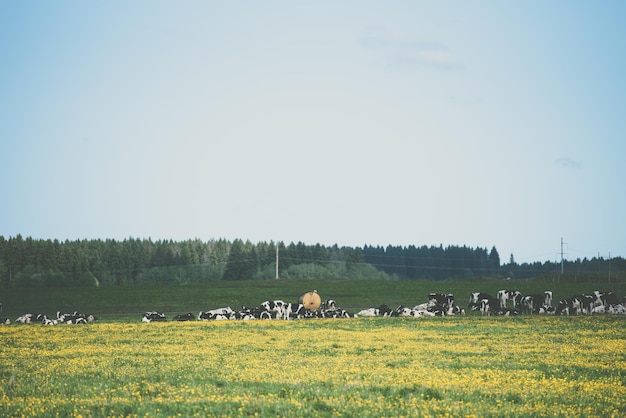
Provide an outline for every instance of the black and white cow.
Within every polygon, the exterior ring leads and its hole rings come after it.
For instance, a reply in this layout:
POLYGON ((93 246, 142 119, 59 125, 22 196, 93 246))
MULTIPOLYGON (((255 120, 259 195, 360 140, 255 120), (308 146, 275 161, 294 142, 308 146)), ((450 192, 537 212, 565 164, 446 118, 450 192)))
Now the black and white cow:
POLYGON ((544 299, 543 295, 533 294, 535 295, 529 295, 521 297, 521 307, 523 312, 527 314, 539 313, 541 307, 544 299))
POLYGON ((338 307, 336 301, 332 299, 330 299, 323 302, 321 308, 324 310, 334 310, 338 309, 338 307))
POLYGON ((606 308, 609 308, 611 306, 618 305, 619 301, 616 295, 612 291, 606 292, 594 291, 594 295, 596 299, 595 305, 602 305, 606 308))
POLYGON ((393 310, 385 304, 381 304, 378 308, 373 308, 373 307, 359 311, 355 316, 360 317, 373 317, 380 316, 387 317, 392 316, 393 310))
POLYGON ((569 315, 574 312, 574 306, 571 298, 567 299, 563 299, 559 301, 556 307, 555 311, 555 315, 569 315))
POLYGON ((492 299, 492 296, 489 294, 481 292, 472 292, 470 295, 469 304, 468 302, 468 307, 473 310, 478 310, 480 309, 479 302, 484 299, 492 299))
POLYGON ((15 321, 15 323, 24 324, 30 324, 36 316, 30 313, 29 313, 19 316, 15 321))
POLYGON ((501 308, 506 308, 507 306, 507 301, 511 301, 513 308, 516 308, 516 304, 515 297, 522 294, 521 293, 521 292, 517 290, 499 290, 497 293, 497 298, 499 299, 501 308))
POLYGON ((552 306, 553 296, 553 292, 548 290, 547 290, 545 291, 544 292, 544 306, 548 306, 550 307, 552 306))
POLYGON ((505 309, 507 300, 509 300, 509 291, 507 290, 499 290, 497 293, 497 297, 500 302, 500 307, 505 309))
POLYGON ((194 315, 191 313, 186 313, 184 314, 179 314, 174 317, 174 321, 180 321, 178 322, 189 321, 193 321, 196 319, 194 315))
POLYGON ((206 311, 200 311, 198 315, 198 320, 210 320, 214 319, 219 315, 228 317, 235 312, 230 306, 226 306, 228 307, 224 307, 206 311))
POLYGON ((501 308, 500 303, 500 299, 494 298, 482 298, 478 303, 479 309, 482 315, 486 315, 497 314, 501 308))
POLYGON ((96 318, 92 315, 88 315, 75 311, 72 313, 62 313, 59 311, 57 311, 57 320, 59 323, 72 324, 85 324, 89 322, 93 322, 96 318))
POLYGON ((267 311, 271 313, 275 313, 276 319, 289 319, 289 315, 285 308, 287 304, 281 300, 274 300, 272 301, 266 301, 261 303, 261 307, 267 311))
POLYGON ((151 322, 165 322, 166 320, 165 314, 161 312, 153 311, 148 311, 150 312, 145 312, 142 318, 142 322, 150 323, 151 322))

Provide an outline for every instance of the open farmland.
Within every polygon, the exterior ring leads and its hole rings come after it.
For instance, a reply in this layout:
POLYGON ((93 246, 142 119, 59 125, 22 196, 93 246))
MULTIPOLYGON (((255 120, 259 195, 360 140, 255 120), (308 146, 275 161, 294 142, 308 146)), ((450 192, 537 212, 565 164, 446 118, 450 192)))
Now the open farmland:
POLYGON ((428 318, 359 318, 350 320, 174 322, 148 324, 116 322, 74 326, 21 325, 0 327, 0 416, 248 416, 459 416, 624 416, 626 412, 626 323, 623 317, 604 316, 582 317, 458 317, 428 318))

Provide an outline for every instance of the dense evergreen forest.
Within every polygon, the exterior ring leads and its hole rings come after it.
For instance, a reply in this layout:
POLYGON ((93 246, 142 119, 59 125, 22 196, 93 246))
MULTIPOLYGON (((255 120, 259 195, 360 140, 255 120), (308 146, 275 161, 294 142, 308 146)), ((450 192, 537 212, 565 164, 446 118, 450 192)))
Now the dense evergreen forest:
MULTIPOLYGON (((110 286, 152 284, 180 284, 222 280, 260 280, 275 279, 277 271, 281 279, 297 278, 320 279, 446 280, 488 276, 517 279, 541 276, 560 277, 561 263, 541 262, 517 264, 512 254, 504 264, 495 246, 490 249, 453 246, 386 246, 343 247, 274 242, 253 243, 237 239, 232 242, 222 239, 205 242, 198 239, 179 242, 129 238, 122 241, 111 240, 36 240, 19 235, 7 239, 0 235, 0 288, 19 287, 110 286)), ((626 274, 626 262, 622 257, 612 259, 594 258, 564 262, 564 270, 575 277, 611 277, 618 280, 626 274)))

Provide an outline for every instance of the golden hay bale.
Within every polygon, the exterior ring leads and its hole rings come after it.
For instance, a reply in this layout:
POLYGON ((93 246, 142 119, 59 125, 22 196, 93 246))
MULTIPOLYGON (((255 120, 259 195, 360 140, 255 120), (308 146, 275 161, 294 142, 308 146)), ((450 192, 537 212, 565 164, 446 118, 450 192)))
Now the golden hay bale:
POLYGON ((321 298, 319 294, 315 291, 310 291, 304 294, 300 298, 301 302, 305 309, 311 311, 315 311, 320 307, 321 303, 321 298))

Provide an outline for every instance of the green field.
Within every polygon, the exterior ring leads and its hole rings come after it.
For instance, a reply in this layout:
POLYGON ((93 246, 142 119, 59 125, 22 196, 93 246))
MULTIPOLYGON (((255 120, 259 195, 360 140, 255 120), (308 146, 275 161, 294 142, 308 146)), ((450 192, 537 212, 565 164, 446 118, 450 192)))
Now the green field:
POLYGON ((411 307, 426 301, 429 292, 454 293, 456 303, 465 309, 471 292, 478 291, 490 293, 495 296, 499 289, 518 289, 524 294, 541 293, 545 290, 553 290, 555 304, 559 299, 594 290, 612 291, 621 299, 626 293, 626 282, 612 283, 554 283, 540 280, 506 281, 491 279, 474 279, 458 281, 386 281, 364 280, 281 280, 257 281, 217 281, 199 285, 169 286, 26 289, 3 289, 0 294, 0 301, 4 307, 1 316, 14 318, 25 313, 44 313, 54 316, 57 311, 78 311, 94 314, 104 321, 128 321, 139 320, 144 311, 155 310, 164 312, 170 317, 180 313, 191 312, 195 314, 201 310, 227 306, 237 309, 243 306, 257 306, 265 300, 281 299, 287 302, 296 302, 299 296, 315 288, 324 299, 335 299, 340 306, 351 312, 384 304, 394 308, 401 304, 411 307))
MULTIPOLYGON (((472 290, 494 292, 501 288, 515 288, 527 293, 553 290, 556 299, 598 288, 592 284, 505 283, 493 279, 464 282, 282 281, 260 282, 219 282, 204 286, 81 289, 13 290, 2 294, 3 316, 74 309, 95 314, 101 318, 93 324, 45 326, 36 324, 0 326, 0 416, 50 417, 163 416, 322 416, 378 417, 383 416, 626 416, 626 317, 609 315, 570 317, 539 316, 483 317, 475 313, 457 317, 319 319, 291 321, 235 321, 140 323, 141 314, 147 310, 163 310, 169 315, 224 306, 256 305, 267 299, 293 300, 307 290, 317 289, 324 298, 334 298, 343 307, 353 311, 383 303, 412 305, 424 301, 428 292, 453 292, 462 306, 472 290)), ((624 288, 602 286, 599 290, 612 290, 621 298, 624 288)))

